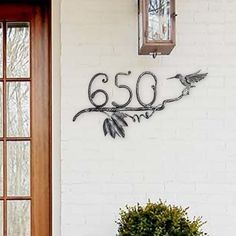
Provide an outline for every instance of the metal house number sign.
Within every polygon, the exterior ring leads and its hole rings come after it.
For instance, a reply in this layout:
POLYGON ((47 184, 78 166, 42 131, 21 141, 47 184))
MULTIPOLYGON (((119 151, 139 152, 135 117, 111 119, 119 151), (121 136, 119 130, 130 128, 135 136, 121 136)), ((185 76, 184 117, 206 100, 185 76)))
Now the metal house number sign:
POLYGON ((146 119, 150 119, 156 112, 161 111, 165 109, 167 104, 179 101, 184 97, 190 94, 190 90, 195 87, 196 83, 204 79, 207 75, 207 73, 200 73, 200 70, 195 73, 187 75, 178 74, 174 76, 167 79, 178 79, 184 87, 181 93, 178 97, 167 99, 163 101, 158 105, 154 105, 157 95, 157 78, 155 74, 149 71, 144 72, 138 77, 136 85, 136 94, 137 100, 140 106, 136 107, 130 107, 129 105, 133 98, 133 93, 130 87, 126 85, 120 85, 119 80, 120 76, 130 76, 132 72, 124 73, 117 73, 115 77, 115 86, 120 89, 125 89, 129 95, 129 98, 125 104, 119 104, 113 101, 111 106, 106 106, 109 100, 108 94, 105 90, 99 89, 93 92, 91 91, 93 83, 97 78, 102 78, 102 83, 107 83, 109 79, 108 75, 104 73, 99 73, 94 75, 91 80, 88 87, 88 96, 89 100, 93 107, 81 110, 73 117, 73 121, 76 121, 79 116, 85 113, 96 112, 103 113, 106 117, 103 123, 103 130, 105 136, 109 134, 112 138, 116 138, 116 136, 124 138, 125 136, 125 128, 128 127, 128 119, 134 122, 141 122, 142 118, 146 119), (147 103, 143 102, 143 101, 140 95, 140 81, 146 76, 151 76, 153 79, 153 83, 152 87, 153 93, 153 98, 151 102, 147 103), (96 104, 94 99, 99 93, 105 95, 105 101, 101 104, 96 104))

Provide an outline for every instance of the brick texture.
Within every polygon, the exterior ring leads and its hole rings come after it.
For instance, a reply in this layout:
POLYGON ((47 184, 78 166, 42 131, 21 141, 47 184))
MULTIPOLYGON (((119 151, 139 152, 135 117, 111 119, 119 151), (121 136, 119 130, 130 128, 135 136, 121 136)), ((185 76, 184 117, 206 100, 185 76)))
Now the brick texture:
MULTIPOLYGON (((62 236, 116 236, 117 228, 115 221, 118 217, 119 208, 123 208, 127 204, 144 203, 149 199, 156 201, 160 198, 170 203, 191 207, 190 212, 191 216, 201 216, 208 222, 204 229, 212 236, 235 236, 236 211, 236 82, 236 0, 177 0, 177 45, 171 55, 159 57, 154 60, 150 56, 137 56, 137 0, 62 0, 61 13, 62 58, 61 62, 62 74, 62 218, 62 236), (71 122, 73 115, 79 110, 90 106, 87 96, 87 88, 89 80, 95 73, 106 72, 110 77, 109 83, 105 86, 98 82, 94 88, 107 88, 112 99, 124 103, 125 97, 114 87, 114 76, 117 72, 130 70, 134 72, 127 82, 134 89, 137 77, 142 71, 149 70, 157 74, 159 79, 158 100, 175 95, 182 89, 177 81, 165 81, 166 77, 175 75, 177 72, 190 73, 200 69, 209 72, 208 78, 197 86, 190 96, 178 103, 172 104, 164 111, 156 115, 150 121, 144 121, 140 124, 130 124, 125 140, 113 140, 103 137, 102 129, 103 115, 97 114, 90 114, 80 117, 76 123, 71 122)), ((146 89, 146 96, 150 90, 146 89)))

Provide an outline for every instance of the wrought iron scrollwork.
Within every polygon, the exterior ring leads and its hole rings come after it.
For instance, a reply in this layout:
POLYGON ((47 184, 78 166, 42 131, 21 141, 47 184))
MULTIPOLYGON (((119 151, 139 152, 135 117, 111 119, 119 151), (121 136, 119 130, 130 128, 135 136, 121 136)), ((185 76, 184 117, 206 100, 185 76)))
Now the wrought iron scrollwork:
POLYGON ((181 93, 178 97, 167 99, 163 101, 158 105, 154 106, 153 104, 155 103, 157 95, 157 79, 156 75, 151 72, 147 71, 142 73, 138 78, 136 89, 136 93, 137 99, 141 107, 128 107, 132 99, 133 95, 132 90, 128 86, 124 85, 119 85, 118 80, 119 76, 127 76, 131 74, 130 70, 128 73, 118 73, 115 77, 115 84, 117 88, 126 89, 129 93, 129 98, 127 102, 121 105, 115 102, 112 102, 112 107, 105 107, 109 100, 109 97, 107 92, 101 89, 96 90, 92 94, 91 89, 92 85, 95 79, 100 76, 104 76, 102 82, 107 83, 109 79, 108 75, 104 73, 99 73, 93 76, 89 84, 88 91, 88 96, 91 103, 94 107, 81 110, 73 117, 73 121, 76 121, 79 116, 85 113, 93 112, 97 112, 104 113, 107 117, 104 121, 103 125, 103 129, 105 136, 109 134, 113 139, 117 136, 124 138, 125 136, 125 128, 129 126, 127 120, 128 118, 135 122, 141 122, 142 119, 150 119, 156 112, 161 111, 165 109, 167 104, 179 101, 184 97, 190 94, 190 90, 195 87, 195 84, 204 79, 209 74, 205 73, 201 73, 198 71, 195 73, 187 75, 178 74, 175 76, 167 79, 178 79, 184 87, 181 93), (154 84, 152 87, 154 93, 153 98, 151 102, 147 104, 142 101, 139 92, 139 86, 141 79, 146 75, 151 75, 154 80, 154 84), (105 102, 99 105, 93 101, 94 97, 99 93, 102 93, 105 97, 105 102))
POLYGON ((136 91, 137 99, 140 105, 144 107, 150 107, 155 103, 157 95, 157 79, 156 75, 151 72, 147 71, 145 72, 143 72, 138 78, 136 86, 136 91), (153 99, 150 103, 146 104, 142 101, 140 96, 139 89, 140 82, 141 80, 145 75, 150 75, 153 77, 155 83, 156 84, 152 85, 152 87, 154 94, 153 99))
POLYGON ((114 106, 118 108, 122 108, 128 106, 132 100, 133 95, 132 91, 128 86, 124 85, 119 85, 118 82, 119 76, 124 75, 122 76, 126 76, 131 75, 131 71, 128 71, 128 73, 117 73, 115 77, 115 83, 116 87, 123 89, 126 89, 129 93, 129 97, 128 101, 125 104, 121 105, 120 105, 113 101, 112 104, 114 106))
POLYGON ((88 97, 92 105, 93 105, 98 108, 105 106, 108 102, 109 101, 109 97, 106 91, 105 91, 101 89, 99 89, 95 91, 92 94, 91 89, 92 85, 95 79, 100 76, 104 76, 105 78, 102 79, 103 84, 104 83, 107 83, 109 80, 108 75, 104 73, 98 73, 94 75, 91 80, 88 87, 88 97), (98 93, 100 93, 104 94, 105 98, 105 102, 99 105, 96 104, 93 100, 98 93))

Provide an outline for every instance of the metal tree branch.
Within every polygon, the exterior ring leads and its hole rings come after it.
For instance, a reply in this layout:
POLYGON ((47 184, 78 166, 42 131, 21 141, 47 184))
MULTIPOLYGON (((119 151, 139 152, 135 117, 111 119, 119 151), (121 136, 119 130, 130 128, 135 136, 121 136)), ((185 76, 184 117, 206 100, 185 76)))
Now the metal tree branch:
POLYGON ((149 111, 154 112, 151 114, 153 114, 158 111, 161 111, 165 109, 165 105, 169 103, 175 102, 181 100, 184 96, 188 95, 182 93, 181 95, 177 97, 172 99, 168 99, 164 100, 161 104, 157 106, 143 107, 126 107, 122 108, 110 107, 105 107, 99 108, 95 107, 84 109, 77 113, 73 118, 73 122, 75 122, 79 116, 85 113, 94 112, 106 112, 110 113, 121 112, 138 112, 149 111))

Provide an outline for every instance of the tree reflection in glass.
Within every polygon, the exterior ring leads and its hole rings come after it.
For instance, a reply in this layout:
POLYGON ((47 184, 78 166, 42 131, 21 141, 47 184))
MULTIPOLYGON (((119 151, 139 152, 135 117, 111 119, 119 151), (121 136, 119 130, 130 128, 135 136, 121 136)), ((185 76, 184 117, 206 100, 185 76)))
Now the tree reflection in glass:
POLYGON ((8 201, 7 208, 7 217, 8 225, 7 230, 8 232, 8 236, 29 236, 31 235, 30 231, 30 226, 31 222, 30 217, 30 201, 8 201))
POLYGON ((3 142, 0 142, 0 196, 3 196, 3 142))
POLYGON ((170 9, 170 0, 149 0, 148 13, 148 40, 151 41, 158 41, 171 40, 171 31, 170 26, 171 28, 170 9))
POLYGON ((4 35, 6 38, 6 45, 3 41, 3 23, 0 22, 0 139, 0 197, 5 200, 0 200, 0 236, 3 236, 3 221, 7 223, 7 236, 31 236, 31 221, 30 216, 31 206, 31 202, 23 199, 27 199, 31 195, 30 191, 31 181, 31 166, 30 141, 17 141, 19 138, 30 137, 30 82, 25 82, 30 76, 30 30, 29 23, 19 22, 8 22, 4 23, 4 35), (9 199, 9 197, 16 197, 23 200, 17 200, 9 199), (3 43, 5 48, 6 56, 3 52, 3 43), (3 116, 3 107, 7 106, 3 116), (4 215, 7 217, 3 219, 3 205, 4 207, 4 215), (4 183, 6 187, 3 194, 3 187, 4 183), (3 69, 3 64, 7 67, 3 69), (9 138, 15 138, 10 141, 9 138), (4 132, 3 131, 3 122, 4 124, 4 132), (19 77, 22 79, 18 81, 19 77), (5 97, 3 98, 3 92, 5 97))
POLYGON ((30 83, 28 82, 8 82, 7 85, 7 120, 8 136, 11 137, 29 137, 30 133, 30 83))
POLYGON ((30 77, 30 36, 29 23, 21 23, 17 22, 19 23, 7 23, 7 77, 10 78, 26 78, 30 77))
POLYGON ((8 172, 7 170, 8 180, 8 196, 29 196, 30 194, 30 142, 26 141, 22 142, 17 141, 19 142, 8 142, 7 147, 7 164, 8 172))
POLYGON ((3 30, 2 23, 0 23, 0 78, 3 78, 3 30))
POLYGON ((3 203, 4 202, 0 201, 0 236, 3 236, 3 203))
POLYGON ((3 84, 4 83, 0 82, 0 137, 3 137, 3 84))
MULTIPOLYGON (((3 78, 3 32, 2 23, 0 23, 0 78, 3 78)), ((2 82, 0 82, 0 137, 4 136, 3 135, 2 129, 3 127, 2 128, 3 122, 2 124, 3 119, 2 112, 3 112, 2 110, 3 106, 2 108, 3 102, 2 104, 3 89, 2 82)))

